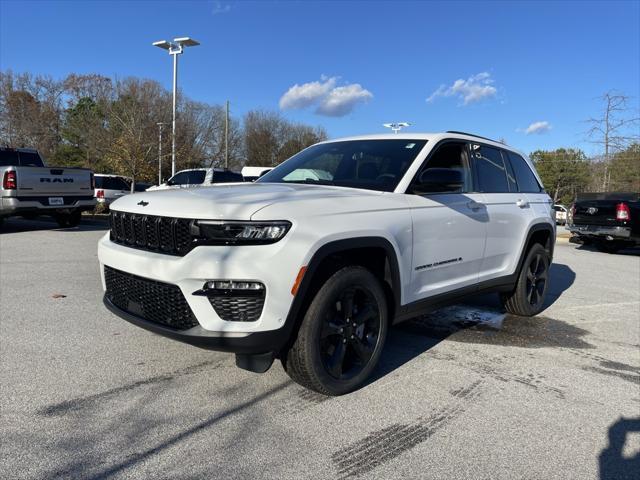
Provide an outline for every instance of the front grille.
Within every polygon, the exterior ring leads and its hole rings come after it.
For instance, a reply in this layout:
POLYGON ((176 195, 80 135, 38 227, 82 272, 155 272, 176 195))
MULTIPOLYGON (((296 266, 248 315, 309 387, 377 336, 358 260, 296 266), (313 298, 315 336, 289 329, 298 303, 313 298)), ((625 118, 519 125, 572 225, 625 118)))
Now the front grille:
POLYGON ((135 248, 172 255, 183 256, 195 247, 196 237, 192 235, 191 228, 194 221, 190 219, 186 219, 146 215, 115 211, 110 212, 110 237, 113 242, 135 248))
POLYGON ((104 270, 106 286, 106 297, 118 308, 149 321, 179 330, 187 329, 199 325, 182 292, 176 285, 169 284, 148 279, 124 272, 105 266, 104 270))
POLYGON ((217 314, 222 320, 229 321, 242 321, 246 322, 257 321, 261 315, 264 303, 264 293, 260 295, 228 295, 218 295, 208 297, 210 302, 217 314))

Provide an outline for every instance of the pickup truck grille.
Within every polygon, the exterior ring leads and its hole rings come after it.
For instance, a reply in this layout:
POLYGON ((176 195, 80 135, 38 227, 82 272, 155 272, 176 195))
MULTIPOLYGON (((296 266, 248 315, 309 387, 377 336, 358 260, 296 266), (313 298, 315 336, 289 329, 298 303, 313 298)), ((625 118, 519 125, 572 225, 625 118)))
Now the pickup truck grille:
POLYGON ((105 266, 104 270, 106 287, 106 296, 114 305, 122 310, 151 322, 163 325, 178 330, 184 330, 199 325, 184 296, 178 286, 148 279, 105 266))
POLYGON ((110 216, 110 239, 115 243, 139 249, 172 255, 183 256, 194 248, 196 239, 191 233, 191 227, 194 221, 190 219, 146 215, 115 211, 112 210, 110 216))

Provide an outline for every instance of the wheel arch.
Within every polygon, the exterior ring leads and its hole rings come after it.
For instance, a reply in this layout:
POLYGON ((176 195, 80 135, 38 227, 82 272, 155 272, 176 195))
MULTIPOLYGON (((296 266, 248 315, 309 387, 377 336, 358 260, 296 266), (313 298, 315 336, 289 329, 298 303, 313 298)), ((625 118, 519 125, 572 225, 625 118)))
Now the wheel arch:
POLYGON ((344 265, 361 265, 371 270, 381 280, 387 294, 390 321, 400 308, 402 288, 400 270, 396 249, 387 238, 375 236, 365 236, 335 240, 322 245, 313 255, 307 264, 305 272, 286 319, 287 336, 288 340, 286 345, 280 350, 285 350, 293 343, 302 319, 303 314, 324 281, 344 265), (380 266, 382 252, 384 256, 384 263, 380 266))

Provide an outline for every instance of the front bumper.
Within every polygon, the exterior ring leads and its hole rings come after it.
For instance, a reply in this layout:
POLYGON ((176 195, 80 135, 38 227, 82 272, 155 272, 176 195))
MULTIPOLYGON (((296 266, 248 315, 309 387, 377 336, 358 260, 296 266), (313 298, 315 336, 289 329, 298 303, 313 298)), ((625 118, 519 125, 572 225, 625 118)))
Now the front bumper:
MULTIPOLYGON (((207 348, 225 348, 218 339, 264 332, 283 330, 294 298, 290 291, 307 252, 287 244, 287 236, 279 242, 267 245, 227 246, 198 246, 184 256, 167 255, 120 245, 110 241, 108 233, 99 241, 98 250, 102 280, 105 289, 104 266, 132 275, 178 287, 197 321, 199 331, 207 333, 206 337, 215 340, 208 342, 214 346, 207 348), (208 298, 198 293, 208 280, 237 280, 263 283, 265 290, 264 302, 260 316, 255 321, 235 321, 221 318, 216 312, 208 298)), ((191 330, 176 331, 153 323, 153 331, 189 343, 188 338, 192 334, 191 330)))
POLYGON ((285 328, 265 332, 245 333, 221 332, 212 332, 198 326, 185 330, 175 330, 144 319, 116 307, 105 295, 103 301, 106 307, 114 314, 131 323, 154 333, 204 349, 242 354, 252 355, 279 351, 287 343, 288 336, 285 328))
POLYGON ((611 237, 617 239, 629 239, 631 236, 631 228, 622 226, 608 226, 586 225, 570 225, 568 228, 570 232, 582 236, 605 237, 611 237))

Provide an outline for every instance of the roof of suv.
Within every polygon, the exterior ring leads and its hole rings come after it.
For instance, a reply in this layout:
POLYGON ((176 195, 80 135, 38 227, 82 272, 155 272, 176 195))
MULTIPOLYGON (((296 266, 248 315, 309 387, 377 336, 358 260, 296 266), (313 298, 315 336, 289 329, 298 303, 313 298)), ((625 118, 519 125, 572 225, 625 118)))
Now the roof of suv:
POLYGON ((473 134, 468 133, 449 131, 451 132, 425 133, 399 133, 395 134, 391 133, 363 135, 332 139, 320 143, 327 143, 339 141, 366 140, 379 140, 390 139, 413 140, 426 140, 436 142, 445 139, 450 139, 452 138, 471 141, 477 141, 511 151, 524 155, 523 153, 503 143, 473 134))

